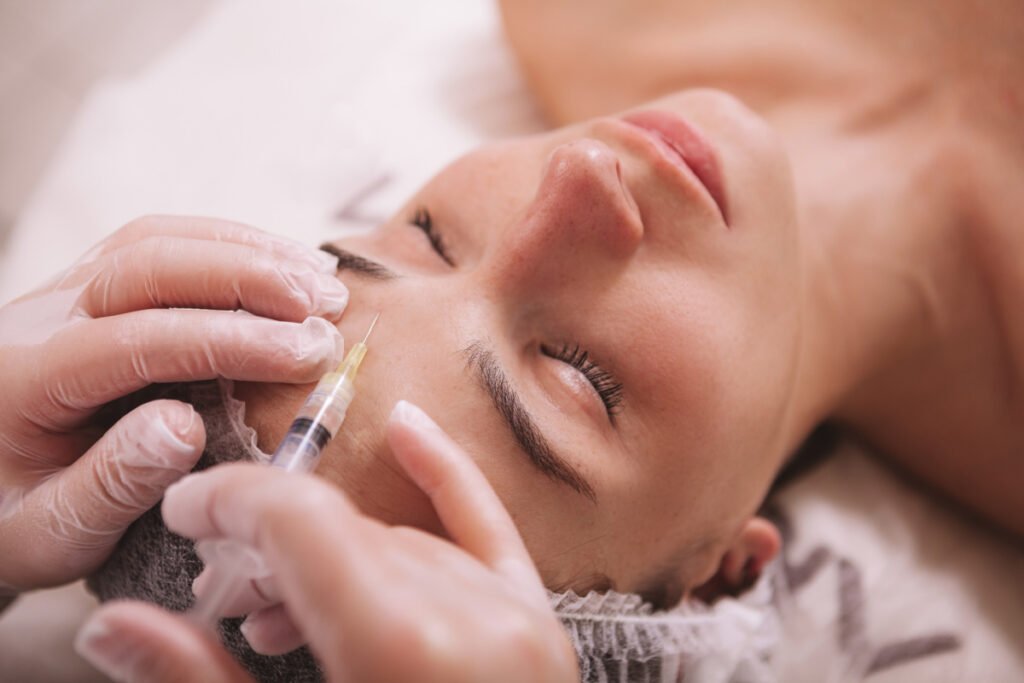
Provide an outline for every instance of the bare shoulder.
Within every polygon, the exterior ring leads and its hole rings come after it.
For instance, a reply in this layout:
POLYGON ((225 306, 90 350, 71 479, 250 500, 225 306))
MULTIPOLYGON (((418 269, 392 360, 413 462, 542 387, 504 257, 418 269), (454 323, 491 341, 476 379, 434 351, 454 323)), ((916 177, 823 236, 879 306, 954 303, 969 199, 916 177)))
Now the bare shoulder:
POLYGON ((552 2, 545 0, 501 0, 500 4, 504 30, 535 96, 551 123, 561 125, 622 109, 653 97, 666 63, 652 64, 640 46, 649 41, 652 25, 659 15, 646 0, 633 3, 617 2, 594 3, 583 0, 552 2))
POLYGON ((561 125, 620 111, 689 87, 713 87, 733 92, 755 108, 763 93, 770 91, 772 100, 801 79, 801 73, 820 64, 835 65, 824 56, 836 39, 831 33, 823 37, 823 27, 806 8, 816 6, 803 0, 772 3, 712 3, 689 0, 666 2, 659 0, 610 0, 596 3, 589 0, 500 0, 504 30, 534 94, 552 124, 561 125), (809 50, 817 55, 813 61, 805 58, 809 50), (770 32, 759 28, 766 25, 773 26, 770 32))

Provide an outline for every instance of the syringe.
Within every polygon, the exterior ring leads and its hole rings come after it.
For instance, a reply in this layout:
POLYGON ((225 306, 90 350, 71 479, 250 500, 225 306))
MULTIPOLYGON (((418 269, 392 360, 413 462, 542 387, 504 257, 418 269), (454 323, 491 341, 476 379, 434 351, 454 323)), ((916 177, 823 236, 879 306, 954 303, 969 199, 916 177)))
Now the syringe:
MULTIPOLYGON (((371 323, 362 341, 352 346, 337 369, 323 376, 299 410, 287 433, 270 460, 270 465, 291 472, 312 472, 316 467, 327 443, 336 435, 344 420, 349 406, 355 397, 354 380, 367 351, 366 343, 379 318, 379 313, 371 323)), ((236 598, 249 580, 267 577, 269 573, 259 553, 254 549, 234 541, 221 539, 198 541, 196 551, 205 564, 209 574, 202 595, 197 598, 188 615, 193 621, 214 628, 226 607, 236 598)))

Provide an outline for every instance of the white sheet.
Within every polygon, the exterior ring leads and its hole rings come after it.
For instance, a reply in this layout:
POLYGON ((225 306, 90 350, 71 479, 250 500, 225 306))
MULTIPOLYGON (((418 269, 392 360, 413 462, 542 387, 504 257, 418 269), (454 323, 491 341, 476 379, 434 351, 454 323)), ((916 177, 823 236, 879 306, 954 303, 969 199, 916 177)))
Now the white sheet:
POLYGON ((8 300, 67 264, 98 240, 130 219, 148 213, 204 214, 233 218, 314 243, 359 220, 335 220, 336 212, 370 186, 379 190, 357 208, 361 216, 382 217, 443 163, 486 138, 541 129, 540 122, 501 38, 494 6, 475 0, 442 0, 426 3, 407 0, 399 2, 222 2, 172 50, 135 80, 110 82, 91 94, 52 166, 15 227, 0 275, 0 301, 8 300), (379 185, 386 168, 390 183, 379 185))
MULTIPOLYGON (((485 138, 540 129, 541 123, 501 39, 494 7, 478 0, 284 3, 252 0, 224 2, 138 79, 108 83, 93 93, 16 228, 0 272, 0 302, 22 293, 74 259, 105 234, 139 214, 158 212, 206 214, 227 217, 286 233, 313 244, 346 228, 385 216, 440 164, 485 138)), ((871 645, 891 644, 929 635, 955 633, 958 645, 943 654, 909 660, 871 674, 869 681, 1010 681, 1024 672, 1024 552, 958 517, 846 446, 842 454, 785 492, 777 503, 793 524, 786 560, 805 579, 793 592, 805 643, 813 643, 816 656, 791 661, 783 681, 834 681, 854 652, 878 652, 856 646, 856 637, 871 645), (864 610, 841 605, 839 585, 851 586, 851 563, 860 579, 864 610)), ((6 676, 29 671, 33 680, 69 680, 57 666, 47 675, 38 665, 69 655, 68 631, 26 641, 24 623, 44 617, 54 599, 45 595, 27 600, 0 623, 0 656, 6 676)))
POLYGON ((771 501, 791 526, 784 544, 784 561, 792 584, 785 682, 812 683, 866 679, 872 683, 926 682, 932 683, 1020 681, 1024 677, 1024 551, 1020 545, 955 511, 943 502, 893 473, 860 447, 843 442, 829 460, 796 481, 771 501))

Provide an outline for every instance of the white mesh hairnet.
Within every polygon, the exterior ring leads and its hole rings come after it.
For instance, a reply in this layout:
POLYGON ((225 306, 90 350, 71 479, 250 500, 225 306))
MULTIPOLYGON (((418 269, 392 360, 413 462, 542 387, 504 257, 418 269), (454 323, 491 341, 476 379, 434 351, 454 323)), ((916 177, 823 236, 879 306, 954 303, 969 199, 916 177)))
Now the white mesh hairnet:
POLYGON ((779 623, 772 599, 774 565, 769 565, 752 589, 739 598, 723 598, 710 605, 686 599, 673 609, 657 611, 637 595, 608 592, 579 596, 573 592, 549 594, 553 608, 567 630, 578 654, 582 681, 589 683, 684 683, 757 683, 776 680, 771 667, 771 655, 778 641, 779 623))

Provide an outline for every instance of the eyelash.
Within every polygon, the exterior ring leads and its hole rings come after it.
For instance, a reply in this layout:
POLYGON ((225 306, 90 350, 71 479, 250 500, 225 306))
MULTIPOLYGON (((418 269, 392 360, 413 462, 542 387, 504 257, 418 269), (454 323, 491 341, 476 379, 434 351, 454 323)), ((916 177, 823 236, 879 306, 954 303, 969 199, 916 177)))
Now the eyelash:
POLYGON ((428 239, 434 251, 450 266, 454 267, 455 263, 451 258, 445 245, 442 237, 433 224, 432 216, 428 210, 423 207, 418 207, 409 223, 421 229, 428 239))
MULTIPOLYGON (((570 365, 586 377, 600 397, 610 417, 614 417, 622 403, 622 394, 623 386, 609 373, 589 359, 589 352, 576 345, 564 344, 556 350, 546 346, 542 346, 542 351, 547 355, 570 365)), ((451 267, 455 265, 449 254, 439 231, 434 227, 432 216, 426 208, 418 207, 414 213, 410 223, 423 231, 435 252, 451 267)))
POLYGON ((556 350, 546 346, 542 346, 542 350, 546 355, 566 363, 573 367, 587 378, 599 395, 610 417, 615 415, 622 402, 623 387, 612 375, 590 360, 588 351, 584 350, 578 345, 564 344, 556 350))

